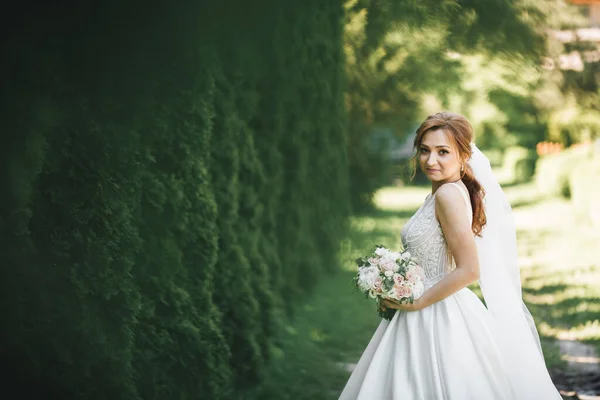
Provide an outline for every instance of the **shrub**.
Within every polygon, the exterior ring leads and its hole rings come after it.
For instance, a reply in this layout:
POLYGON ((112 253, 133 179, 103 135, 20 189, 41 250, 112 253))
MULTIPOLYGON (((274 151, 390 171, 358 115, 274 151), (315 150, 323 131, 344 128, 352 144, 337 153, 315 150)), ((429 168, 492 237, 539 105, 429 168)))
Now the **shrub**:
POLYGON ((583 221, 588 221, 593 227, 600 227, 600 158, 597 154, 594 158, 591 153, 589 156, 581 159, 576 168, 572 169, 569 175, 569 183, 571 195, 571 201, 574 207, 575 215, 583 221))
POLYGON ((503 167, 510 175, 513 182, 518 183, 527 182, 533 177, 536 163, 536 155, 535 150, 516 146, 508 148, 505 152, 503 167))
POLYGON ((569 175, 576 169, 584 154, 581 149, 569 149, 562 152, 546 155, 539 158, 536 167, 535 182, 539 193, 545 196, 560 196, 567 198, 571 198, 571 189, 569 183, 569 175))

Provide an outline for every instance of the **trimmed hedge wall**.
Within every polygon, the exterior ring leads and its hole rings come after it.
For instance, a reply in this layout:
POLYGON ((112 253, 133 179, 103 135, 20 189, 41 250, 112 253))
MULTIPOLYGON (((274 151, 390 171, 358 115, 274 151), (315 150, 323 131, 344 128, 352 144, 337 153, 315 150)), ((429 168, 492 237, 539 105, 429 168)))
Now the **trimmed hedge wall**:
POLYGON ((320 274, 337 267, 337 252, 349 212, 345 118, 343 102, 342 3, 333 1, 279 2, 272 0, 253 3, 228 0, 221 2, 144 3, 143 7, 112 2, 91 5, 72 1, 60 6, 40 2, 37 15, 24 8, 3 19, 2 75, 11 78, 1 91, 3 134, 0 139, 5 195, 1 197, 0 223, 5 266, 2 270, 2 299, 6 309, 2 339, 6 388, 16 389, 23 397, 106 399, 193 398, 236 398, 259 380, 284 314, 298 295, 308 293, 320 274))

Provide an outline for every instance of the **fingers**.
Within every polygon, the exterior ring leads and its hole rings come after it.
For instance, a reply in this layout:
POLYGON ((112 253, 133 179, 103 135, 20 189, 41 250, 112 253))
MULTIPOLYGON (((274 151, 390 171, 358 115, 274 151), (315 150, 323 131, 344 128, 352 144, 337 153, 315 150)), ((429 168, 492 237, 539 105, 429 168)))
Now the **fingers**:
POLYGON ((389 308, 390 309, 394 309, 404 311, 414 311, 417 309, 411 304, 405 304, 393 301, 394 300, 386 299, 382 299, 380 302, 380 308, 383 312, 384 311, 389 308))
POLYGON ((416 310, 411 306, 413 305, 407 304, 399 304, 398 307, 399 310, 404 311, 412 311, 416 310))
POLYGON ((396 308, 396 304, 386 299, 382 301, 383 306, 387 308, 396 308))

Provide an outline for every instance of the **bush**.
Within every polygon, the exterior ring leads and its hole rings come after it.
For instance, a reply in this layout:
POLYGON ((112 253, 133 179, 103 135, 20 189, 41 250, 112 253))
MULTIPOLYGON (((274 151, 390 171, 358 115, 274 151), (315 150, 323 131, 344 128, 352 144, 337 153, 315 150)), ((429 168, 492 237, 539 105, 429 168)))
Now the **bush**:
POLYGON ((501 149, 487 149, 486 150, 482 150, 482 151, 486 156, 489 160, 492 167, 494 168, 498 167, 502 167, 504 159, 504 155, 501 149))
POLYGON ((591 156, 581 159, 576 168, 572 169, 569 175, 569 183, 571 194, 571 201, 574 207, 575 215, 583 221, 588 221, 593 227, 600 227, 600 158, 597 154, 595 158, 591 156))
MULTIPOLYGON (((394 171, 393 164, 382 153, 370 152, 365 152, 362 155, 353 157, 354 161, 350 166, 350 175, 352 178, 350 182, 350 192, 352 204, 352 210, 355 212, 362 212, 373 208, 373 198, 377 190, 382 187, 390 184, 394 175, 394 171)), ((404 172, 410 174, 410 165, 406 163, 404 172)), ((411 179, 409 174, 407 180, 411 179)))
POLYGON ((514 183, 521 183, 529 181, 533 177, 536 166, 536 159, 537 157, 535 151, 524 147, 509 147, 505 152, 503 167, 510 175, 511 179, 514 183))
POLYGON ((536 167, 535 183, 539 193, 545 196, 560 196, 567 198, 571 198, 571 190, 569 182, 569 177, 572 171, 574 171, 585 154, 581 149, 569 149, 562 152, 546 155, 539 158, 536 167))

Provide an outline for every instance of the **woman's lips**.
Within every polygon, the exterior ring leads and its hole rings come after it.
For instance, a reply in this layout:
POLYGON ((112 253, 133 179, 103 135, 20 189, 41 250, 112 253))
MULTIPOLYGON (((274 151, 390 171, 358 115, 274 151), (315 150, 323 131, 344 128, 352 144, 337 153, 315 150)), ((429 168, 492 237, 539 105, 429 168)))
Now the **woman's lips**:
POLYGON ((427 168, 426 170, 429 172, 437 172, 440 170, 435 169, 431 169, 427 168))

